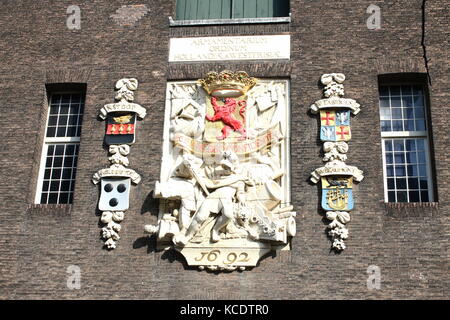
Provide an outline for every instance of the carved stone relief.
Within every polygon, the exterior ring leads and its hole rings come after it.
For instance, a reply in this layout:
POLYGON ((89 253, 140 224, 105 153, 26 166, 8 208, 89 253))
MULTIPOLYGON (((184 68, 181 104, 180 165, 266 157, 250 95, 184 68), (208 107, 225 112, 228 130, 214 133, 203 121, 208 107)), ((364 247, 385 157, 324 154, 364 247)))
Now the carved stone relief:
POLYGON ((241 270, 255 266, 261 257, 273 249, 289 249, 290 238, 296 234, 295 213, 290 203, 289 180, 289 117, 288 82, 283 80, 259 80, 250 77, 244 72, 223 71, 219 73, 212 72, 197 82, 192 81, 168 83, 167 92, 164 139, 160 180, 155 183, 154 197, 160 198, 160 211, 157 225, 146 225, 145 230, 152 235, 156 235, 159 247, 178 250, 185 257, 188 264, 202 269, 219 270, 241 270))

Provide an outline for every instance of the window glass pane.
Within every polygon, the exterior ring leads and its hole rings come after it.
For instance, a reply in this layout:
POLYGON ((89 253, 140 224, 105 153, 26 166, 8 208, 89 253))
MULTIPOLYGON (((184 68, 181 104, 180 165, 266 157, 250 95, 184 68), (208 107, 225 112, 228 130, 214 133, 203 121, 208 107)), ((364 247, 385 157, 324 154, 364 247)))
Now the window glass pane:
POLYGON ((62 179, 71 179, 72 175, 72 169, 64 169, 63 172, 62 179))
POLYGON ((404 125, 405 131, 415 131, 415 125, 414 127, 415 123, 414 120, 406 120, 405 122, 404 120, 404 125))
POLYGON ((405 189, 407 188, 406 183, 406 179, 402 178, 400 179, 396 179, 396 188, 399 189, 405 189))
POLYGON ((57 115, 59 113, 59 109, 57 105, 56 107, 53 105, 51 105, 50 110, 50 115, 57 115))
POLYGON ((49 116, 48 125, 49 126, 56 126, 58 118, 57 116, 51 116, 53 115, 49 116))
POLYGON ((423 151, 424 149, 424 139, 418 139, 416 140, 417 150, 419 151, 423 151))
POLYGON ((395 189, 395 180, 391 178, 387 179, 387 185, 388 189, 392 190, 395 189))
POLYGON ((416 131, 424 131, 426 130, 425 121, 423 120, 416 120, 415 125, 416 123, 416 131))
POLYGON ((58 193, 49 193, 48 199, 48 203, 50 204, 54 204, 58 203, 58 193))
POLYGON ((414 119, 414 110, 416 109, 412 108, 404 108, 403 111, 403 115, 405 119, 414 119))
POLYGON ((388 201, 391 202, 396 202, 395 191, 389 191, 388 194, 388 201))
POLYGON ((414 99, 414 106, 417 107, 423 107, 424 105, 424 100, 422 95, 418 96, 414 96, 413 101, 414 99))
POLYGON ((60 115, 65 114, 66 116, 69 112, 70 104, 61 104, 60 106, 59 113, 60 115))
POLYGON ((410 191, 409 194, 409 202, 420 202, 420 200, 419 191, 410 191))
POLYGON ((53 181, 52 183, 51 181, 50 187, 50 191, 58 191, 59 189, 60 184, 59 181, 53 181))
POLYGON ((414 114, 415 118, 420 119, 425 118, 425 113, 423 108, 414 108, 413 111, 414 109, 414 114))
POLYGON ((73 137, 77 135, 77 126, 68 126, 67 129, 67 137, 73 137))
POLYGON ((426 157, 425 152, 418 152, 417 155, 418 159, 418 163, 426 163, 426 157))
POLYGON ((397 202, 407 202, 408 200, 408 198, 407 191, 400 191, 398 192, 397 193, 397 202))
POLYGON ((391 107, 395 107, 399 108, 402 107, 401 98, 402 97, 392 97, 391 95, 391 107))
POLYGON ((408 176, 416 176, 420 175, 418 173, 418 169, 417 165, 409 165, 408 164, 407 169, 408 176))
POLYGON ((417 189, 419 188, 419 184, 418 181, 420 181, 416 178, 409 178, 408 181, 408 188, 411 189, 417 189))
POLYGON ((388 177, 393 177, 394 175, 394 173, 393 166, 387 166, 386 171, 388 177))
POLYGON ((392 115, 392 119, 402 119, 403 115, 402 117, 402 109, 400 108, 393 108, 391 109, 392 115))
POLYGON ((392 131, 392 128, 391 121, 381 121, 381 131, 392 131))
POLYGON ((63 157, 54 157, 53 160, 53 167, 62 167, 63 159, 63 157))
POLYGON ((385 140, 385 151, 391 151, 393 150, 392 145, 393 141, 391 140, 385 140))
POLYGON ((65 180, 61 182, 61 191, 70 191, 70 187, 71 181, 69 180, 65 180))
POLYGON ((401 140, 397 139, 398 140, 394 140, 394 150, 397 151, 403 151, 404 149, 404 141, 402 138, 401 140))
POLYGON ((422 177, 426 177, 427 175, 427 169, 426 165, 419 165, 419 175, 422 177))
POLYGON ((60 193, 59 198, 59 203, 63 204, 67 204, 68 203, 69 195, 68 193, 60 193))
POLYGON ((390 120, 392 118, 391 114, 391 110, 390 108, 386 108, 382 107, 381 109, 380 107, 380 119, 383 120, 390 120))
POLYGON ((57 128, 57 132, 56 136, 59 137, 65 137, 66 129, 66 127, 59 127, 57 128))
POLYGON ((45 169, 44 175, 44 179, 50 179, 51 173, 51 169, 45 169))
POLYGON ((416 152, 407 152, 406 155, 406 162, 409 163, 417 163, 417 157, 416 152))
POLYGON ((399 176, 403 177, 401 176, 406 176, 406 167, 404 166, 395 166, 395 174, 398 178, 399 176))
POLYGON ((56 127, 49 127, 48 126, 47 131, 46 137, 55 137, 56 133, 56 127))
POLYGON ((47 204, 47 199, 48 193, 42 192, 41 197, 40 203, 43 204, 47 204))
POLYGON ((394 160, 396 164, 401 164, 405 163, 405 154, 402 152, 395 152, 394 155, 394 160))
POLYGON ((56 145, 55 148, 55 155, 63 155, 64 153, 65 145, 56 145))
POLYGON ((404 131, 403 128, 403 121, 399 120, 401 121, 396 120, 398 121, 392 121, 392 131, 404 131))
POLYGON ((386 159, 386 163, 388 164, 392 164, 393 162, 393 155, 391 153, 387 153, 385 159, 386 159))
POLYGON ((420 188, 422 189, 426 189, 424 190, 428 189, 428 183, 427 179, 420 179, 420 188))
POLYGON ((417 140, 409 139, 407 140, 405 140, 405 144, 407 152, 408 151, 415 151, 416 149, 416 145, 415 141, 417 140))
POLYGON ((421 194, 421 201, 424 202, 428 202, 429 200, 429 198, 428 191, 422 191, 421 194))

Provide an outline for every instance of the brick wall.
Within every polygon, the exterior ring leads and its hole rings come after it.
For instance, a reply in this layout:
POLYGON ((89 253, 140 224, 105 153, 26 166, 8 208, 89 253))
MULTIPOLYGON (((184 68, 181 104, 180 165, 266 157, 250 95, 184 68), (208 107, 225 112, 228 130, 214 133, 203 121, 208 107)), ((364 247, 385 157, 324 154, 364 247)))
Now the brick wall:
POLYGON ((3 0, 0 15, 0 82, 2 86, 0 97, 2 138, 0 195, 4 208, 0 212, 0 298, 28 299, 49 298, 241 299, 305 299, 368 298, 373 299, 448 298, 449 226, 449 138, 447 134, 449 103, 449 41, 447 0, 426 1, 425 42, 432 84, 429 88, 438 203, 418 206, 384 204, 377 84, 379 74, 403 72, 426 73, 422 40, 422 1, 291 0, 291 23, 255 25, 237 25, 170 27, 168 16, 174 16, 174 1, 127 0, 91 1, 81 3, 81 30, 68 30, 66 26, 67 8, 73 1, 3 0), (298 235, 292 241, 292 251, 267 256, 251 271, 215 274, 188 268, 181 254, 155 251, 155 242, 144 235, 143 225, 156 222, 158 202, 150 196, 155 182, 159 177, 163 127, 166 80, 197 79, 209 70, 246 70, 251 76, 287 78, 291 80, 291 162, 292 200, 297 212, 298 235), (322 165, 317 117, 308 113, 309 106, 323 95, 319 82, 321 74, 340 71, 346 74, 346 96, 357 100, 362 105, 362 112, 353 119, 348 164, 357 166, 365 172, 365 179, 355 188, 356 206, 349 227, 348 247, 341 255, 330 251, 330 242, 325 233, 326 220, 319 208, 320 189, 307 181, 311 171, 322 165), (138 135, 129 157, 131 167, 141 174, 143 181, 131 190, 130 207, 122 224, 121 238, 117 250, 105 251, 100 236, 98 202, 99 188, 90 182, 92 174, 108 165, 107 151, 103 145, 104 125, 97 117, 100 106, 113 102, 115 81, 124 77, 135 77, 140 81, 135 101, 148 109, 148 116, 139 123, 138 135), (46 84, 59 82, 80 82, 88 84, 74 201, 71 207, 32 205, 43 137, 46 84), (169 37, 274 34, 291 33, 291 61, 249 62, 167 64, 169 37), (368 30, 366 8, 371 4, 380 5, 382 12, 382 30, 368 30), (78 265, 81 269, 81 290, 68 290, 66 286, 68 265, 78 265), (381 290, 369 291, 366 285, 368 265, 381 267, 381 290))

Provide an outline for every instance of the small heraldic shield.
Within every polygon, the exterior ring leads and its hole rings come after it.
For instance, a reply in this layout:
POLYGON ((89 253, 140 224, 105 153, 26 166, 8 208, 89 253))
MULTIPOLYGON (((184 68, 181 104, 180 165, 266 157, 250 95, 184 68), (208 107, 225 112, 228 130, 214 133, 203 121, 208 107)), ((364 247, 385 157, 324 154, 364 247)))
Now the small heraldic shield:
POLYGON ((136 113, 110 113, 107 117, 107 123, 105 139, 106 144, 110 145, 117 144, 115 145, 125 144, 129 144, 134 143, 135 139, 136 113))
POLYGON ((321 128, 320 137, 322 141, 331 141, 335 142, 340 141, 348 141, 351 139, 350 120, 350 110, 321 110, 320 113, 321 128))
POLYGON ((354 205, 352 190, 353 178, 346 176, 327 176, 321 178, 322 182, 322 200, 321 204, 323 209, 327 211, 349 211, 353 209, 354 205))
POLYGON ((131 178, 101 178, 101 192, 99 204, 99 210, 104 211, 126 211, 129 207, 129 194, 131 182, 131 178))

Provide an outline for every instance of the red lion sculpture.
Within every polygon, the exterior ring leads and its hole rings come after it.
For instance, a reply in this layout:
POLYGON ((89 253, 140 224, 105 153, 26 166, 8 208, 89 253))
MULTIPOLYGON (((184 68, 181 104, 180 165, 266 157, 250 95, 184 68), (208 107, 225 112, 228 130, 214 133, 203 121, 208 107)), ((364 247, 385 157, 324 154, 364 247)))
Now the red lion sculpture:
POLYGON ((224 124, 224 126, 221 131, 222 131, 222 136, 216 138, 219 140, 223 140, 227 138, 229 134, 232 130, 239 132, 241 135, 240 139, 246 139, 246 131, 242 122, 238 120, 233 117, 233 112, 235 111, 237 104, 241 107, 239 114, 244 118, 245 109, 246 105, 246 101, 241 101, 238 103, 232 98, 225 98, 225 104, 221 106, 217 104, 217 98, 212 96, 211 101, 212 105, 215 112, 214 116, 205 115, 207 120, 213 122, 221 120, 224 124))

